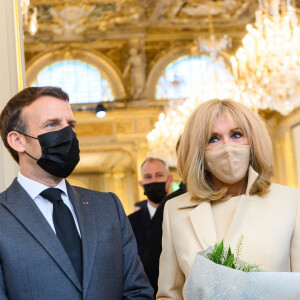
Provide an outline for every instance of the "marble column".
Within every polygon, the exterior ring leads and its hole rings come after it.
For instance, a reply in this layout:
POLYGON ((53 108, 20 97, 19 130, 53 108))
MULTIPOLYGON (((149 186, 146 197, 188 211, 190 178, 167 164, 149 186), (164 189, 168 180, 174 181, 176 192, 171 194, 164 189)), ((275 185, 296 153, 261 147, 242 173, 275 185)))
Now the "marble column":
MULTIPOLYGON (((21 89, 24 87, 24 60, 23 35, 19 5, 18 0, 0 0, 0 92, 0 111, 1 111, 9 99, 21 89)), ((0 191, 2 191, 7 187, 8 187, 12 180, 17 174, 18 167, 1 141, 0 144, 0 191)))

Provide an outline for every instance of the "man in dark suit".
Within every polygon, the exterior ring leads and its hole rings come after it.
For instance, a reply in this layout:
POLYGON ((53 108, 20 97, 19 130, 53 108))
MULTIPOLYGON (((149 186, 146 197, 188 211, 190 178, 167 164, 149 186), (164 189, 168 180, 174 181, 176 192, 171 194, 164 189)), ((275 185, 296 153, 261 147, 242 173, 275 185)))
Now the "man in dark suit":
POLYGON ((132 226, 136 239, 138 247, 138 252, 140 257, 143 257, 144 248, 150 222, 159 204, 162 200, 169 192, 173 180, 172 175, 169 174, 169 169, 167 165, 163 160, 157 158, 149 157, 144 160, 141 166, 141 180, 139 183, 143 189, 144 193, 147 197, 147 205, 144 205, 137 211, 128 216, 130 222, 132 226))
POLYGON ((162 250, 162 232, 163 214, 165 205, 167 201, 182 194, 186 193, 186 186, 181 182, 178 190, 175 191, 164 198, 158 207, 150 223, 146 240, 142 260, 146 274, 154 290, 154 295, 156 295, 158 288, 159 266, 159 261, 162 250))
POLYGON ((79 160, 79 152, 78 141, 74 132, 76 123, 68 100, 68 95, 59 88, 49 87, 29 87, 20 92, 9 101, 1 113, 0 120, 1 137, 5 145, 20 166, 20 172, 9 188, 0 195, 0 299, 20 300, 77 299, 94 300, 99 299, 153 299, 153 292, 145 275, 138 255, 132 230, 117 196, 111 193, 102 193, 72 186, 64 179, 72 172, 79 160))

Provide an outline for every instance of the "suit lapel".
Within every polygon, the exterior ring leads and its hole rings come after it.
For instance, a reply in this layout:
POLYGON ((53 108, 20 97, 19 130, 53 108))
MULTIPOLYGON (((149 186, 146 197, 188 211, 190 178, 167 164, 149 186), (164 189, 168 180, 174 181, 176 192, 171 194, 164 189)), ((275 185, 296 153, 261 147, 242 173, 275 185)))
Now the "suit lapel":
MULTIPOLYGON (((195 232, 204 250, 210 246, 214 246, 217 242, 217 238, 214 220, 213 217, 211 205, 209 201, 202 201, 197 207, 192 210, 189 214, 190 219, 195 232)), ((242 195, 239 203, 237 207, 227 233, 224 239, 224 245, 230 245, 233 250, 238 238, 242 235, 239 232, 241 228, 241 224, 243 224, 246 217, 247 211, 249 208, 249 197, 242 195)))
POLYGON ((199 205, 190 212, 189 215, 191 222, 197 237, 201 244, 204 250, 210 246, 214 246, 217 242, 216 230, 213 218, 211 206, 210 202, 206 201, 202 201, 199 205))
MULTIPOLYGON (((190 212, 189 215, 191 222, 198 239, 200 242, 204 250, 210 246, 214 246, 217 242, 217 238, 215 225, 213 217, 211 205, 209 201, 201 201, 199 205, 190 212)), ((258 173, 254 171, 250 165, 248 176, 248 183, 246 193, 246 195, 242 195, 239 203, 237 207, 230 225, 227 234, 224 238, 224 244, 234 246, 229 243, 234 242, 235 245, 238 238, 239 239, 241 235, 240 232, 243 221, 246 217, 247 212, 249 208, 249 193, 252 186, 258 177, 258 173)), ((180 209, 185 209, 196 204, 190 200, 190 194, 186 192, 186 196, 184 199, 180 209)))
POLYGON ((88 193, 82 194, 78 192, 71 186, 67 182, 68 193, 73 205, 77 218, 81 234, 83 253, 83 297, 85 297, 91 277, 96 252, 97 240, 97 229, 96 218, 94 213, 94 209, 92 201, 90 201, 88 193))
POLYGON ((32 199, 15 179, 11 186, 7 190, 7 198, 2 203, 34 237, 44 248, 79 290, 82 291, 81 285, 78 279, 75 271, 66 253, 54 232, 32 199))

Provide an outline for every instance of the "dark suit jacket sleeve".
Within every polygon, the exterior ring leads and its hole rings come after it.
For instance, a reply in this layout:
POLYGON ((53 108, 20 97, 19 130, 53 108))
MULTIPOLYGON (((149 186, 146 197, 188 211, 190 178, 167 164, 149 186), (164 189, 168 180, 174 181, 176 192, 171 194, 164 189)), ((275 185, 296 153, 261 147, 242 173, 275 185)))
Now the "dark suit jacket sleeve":
POLYGON ((136 243, 130 224, 120 201, 116 195, 112 193, 110 193, 115 201, 118 209, 122 233, 123 245, 123 298, 128 300, 133 299, 153 299, 153 291, 147 278, 144 272, 143 267, 137 252, 137 248, 136 243))
POLYGON ((2 262, 0 265, 0 299, 3 300, 8 300, 8 297, 6 291, 4 278, 2 266, 2 262))
POLYGON ((158 207, 152 219, 149 227, 148 234, 146 239, 143 257, 142 259, 145 271, 154 290, 156 295, 158 288, 159 266, 159 261, 162 250, 162 228, 164 209, 165 205, 167 201, 186 192, 186 187, 182 182, 179 187, 181 188, 176 191, 165 197, 164 199, 158 207))
POLYGON ((164 208, 166 201, 163 201, 159 206, 156 211, 152 219, 149 227, 148 234, 146 239, 145 248, 142 260, 144 267, 145 272, 154 290, 155 295, 158 289, 158 282, 157 284, 159 273, 159 262, 160 256, 162 249, 162 232, 163 214, 164 208))

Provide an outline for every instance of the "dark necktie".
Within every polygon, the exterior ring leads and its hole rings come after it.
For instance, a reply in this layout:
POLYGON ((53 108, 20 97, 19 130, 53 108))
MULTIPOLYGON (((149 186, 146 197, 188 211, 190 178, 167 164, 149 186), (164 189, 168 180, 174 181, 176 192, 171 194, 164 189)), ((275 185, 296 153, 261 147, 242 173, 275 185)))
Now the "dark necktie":
POLYGON ((80 281, 82 281, 82 253, 81 240, 77 230, 76 225, 74 219, 70 210, 64 203, 61 197, 61 190, 54 188, 49 188, 40 193, 41 196, 53 203, 53 220, 56 234, 64 248, 70 259, 74 267, 80 281))

